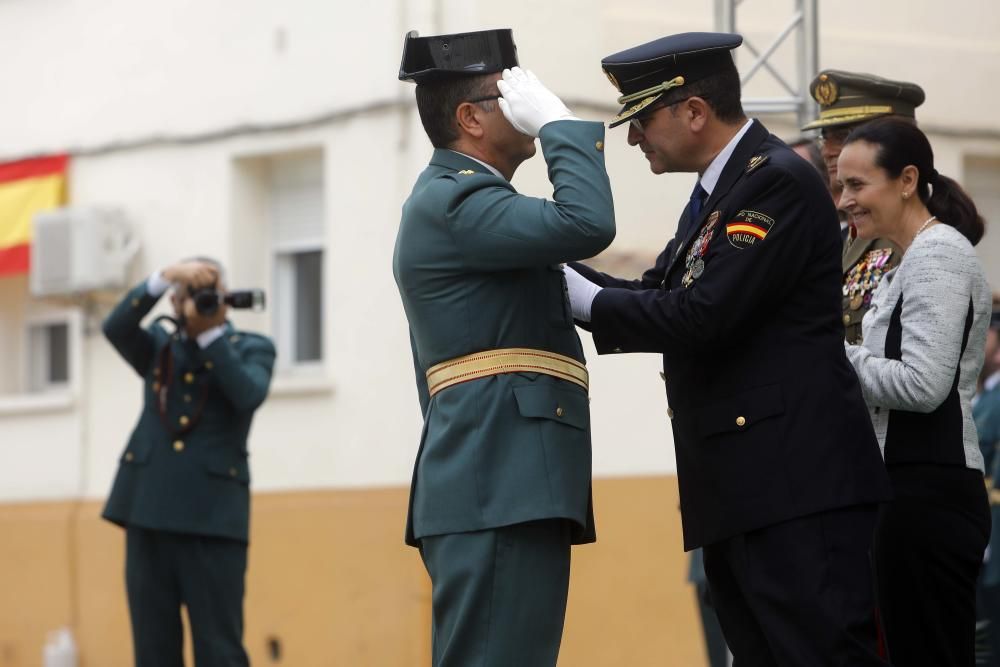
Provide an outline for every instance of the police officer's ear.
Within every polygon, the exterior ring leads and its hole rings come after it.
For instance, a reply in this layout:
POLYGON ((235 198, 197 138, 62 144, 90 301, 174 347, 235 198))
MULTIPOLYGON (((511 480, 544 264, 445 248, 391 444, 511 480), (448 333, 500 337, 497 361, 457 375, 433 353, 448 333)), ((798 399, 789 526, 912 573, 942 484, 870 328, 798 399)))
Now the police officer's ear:
POLYGON ((467 134, 477 139, 482 138, 485 132, 484 127, 480 121, 485 111, 477 103, 463 102, 457 106, 455 113, 455 121, 460 131, 460 135, 467 134))
POLYGON ((690 130, 694 133, 698 133, 704 130, 708 123, 710 116, 713 112, 711 108, 703 98, 696 96, 685 99, 677 105, 678 109, 678 113, 682 113, 684 120, 688 123, 690 130))

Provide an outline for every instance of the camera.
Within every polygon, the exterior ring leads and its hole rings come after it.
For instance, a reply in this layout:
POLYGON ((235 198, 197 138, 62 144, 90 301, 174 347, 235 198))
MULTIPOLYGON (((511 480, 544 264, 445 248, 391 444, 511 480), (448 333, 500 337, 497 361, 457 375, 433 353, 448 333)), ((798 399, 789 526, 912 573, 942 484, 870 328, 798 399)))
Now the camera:
POLYGON ((210 316, 216 313, 220 305, 224 303, 233 309, 251 309, 255 311, 262 311, 265 306, 265 294, 263 290, 259 289, 235 290, 227 292, 222 292, 214 288, 210 287, 190 291, 191 296, 194 301, 196 311, 203 316, 210 316))

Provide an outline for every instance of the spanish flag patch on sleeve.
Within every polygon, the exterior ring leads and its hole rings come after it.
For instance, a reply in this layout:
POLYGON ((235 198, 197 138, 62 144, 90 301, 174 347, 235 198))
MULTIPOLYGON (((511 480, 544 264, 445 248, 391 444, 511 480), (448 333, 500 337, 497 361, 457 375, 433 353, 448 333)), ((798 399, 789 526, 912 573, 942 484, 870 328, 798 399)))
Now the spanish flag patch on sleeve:
POLYGON ((731 245, 741 250, 752 246, 764 240, 774 223, 773 219, 766 215, 756 211, 745 209, 738 212, 731 221, 727 223, 726 228, 727 237, 731 245))

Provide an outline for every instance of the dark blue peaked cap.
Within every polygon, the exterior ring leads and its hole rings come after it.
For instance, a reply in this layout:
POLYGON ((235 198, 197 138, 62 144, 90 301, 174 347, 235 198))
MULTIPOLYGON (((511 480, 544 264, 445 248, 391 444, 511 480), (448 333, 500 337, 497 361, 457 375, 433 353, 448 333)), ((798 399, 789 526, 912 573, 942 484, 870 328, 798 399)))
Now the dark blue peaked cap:
POLYGON ((741 45, 743 40, 742 35, 727 33, 690 32, 664 37, 608 56, 602 60, 602 69, 621 94, 617 102, 625 106, 608 124, 614 127, 624 122, 662 97, 668 90, 695 82, 732 64, 731 50, 741 45))
POLYGON ((419 37, 417 31, 411 31, 406 35, 399 75, 400 80, 413 82, 418 84, 429 83, 473 75, 479 75, 497 72, 519 65, 511 28, 490 30, 423 37, 419 37))

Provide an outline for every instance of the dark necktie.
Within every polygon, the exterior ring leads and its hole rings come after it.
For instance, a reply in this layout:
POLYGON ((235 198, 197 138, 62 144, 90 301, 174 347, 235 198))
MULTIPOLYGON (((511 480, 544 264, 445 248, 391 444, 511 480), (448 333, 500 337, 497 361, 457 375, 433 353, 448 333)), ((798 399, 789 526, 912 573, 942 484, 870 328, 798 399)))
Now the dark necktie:
POLYGON ((695 185, 690 197, 687 222, 684 228, 679 231, 680 240, 684 240, 697 222, 706 198, 707 193, 701 185, 699 180, 695 185))

